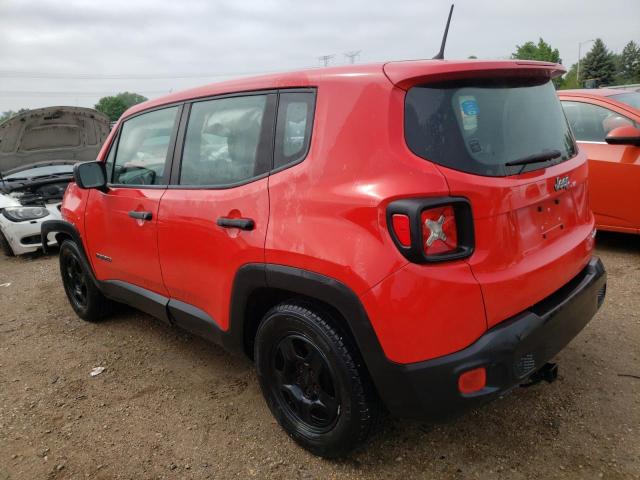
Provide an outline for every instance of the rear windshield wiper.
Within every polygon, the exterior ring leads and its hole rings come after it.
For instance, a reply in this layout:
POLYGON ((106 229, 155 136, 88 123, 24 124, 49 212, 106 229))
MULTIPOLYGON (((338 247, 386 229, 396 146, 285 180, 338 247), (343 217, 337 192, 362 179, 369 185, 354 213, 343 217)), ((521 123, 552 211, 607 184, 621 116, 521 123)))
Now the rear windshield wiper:
POLYGON ((506 166, 514 166, 525 165, 553 160, 561 156, 561 152, 558 150, 550 150, 527 156, 516 160, 510 161, 505 163, 506 166))

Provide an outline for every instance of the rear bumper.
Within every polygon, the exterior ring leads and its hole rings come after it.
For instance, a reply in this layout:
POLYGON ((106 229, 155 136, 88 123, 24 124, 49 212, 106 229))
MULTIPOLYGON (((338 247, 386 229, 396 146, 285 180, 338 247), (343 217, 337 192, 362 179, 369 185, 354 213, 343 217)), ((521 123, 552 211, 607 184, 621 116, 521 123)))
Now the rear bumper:
POLYGON ((393 391, 386 391, 384 379, 377 378, 378 390, 391 412, 400 416, 421 417, 439 415, 472 407, 496 397, 525 381, 564 348, 587 324, 602 304, 606 290, 606 273, 600 260, 594 257, 582 271, 567 284, 538 304, 491 329, 470 346, 458 352, 427 361, 404 365, 395 364, 385 375, 390 381, 393 374, 393 391), (481 366, 486 368, 487 380, 485 388, 472 394, 460 394, 457 384, 459 375, 468 370, 481 366))

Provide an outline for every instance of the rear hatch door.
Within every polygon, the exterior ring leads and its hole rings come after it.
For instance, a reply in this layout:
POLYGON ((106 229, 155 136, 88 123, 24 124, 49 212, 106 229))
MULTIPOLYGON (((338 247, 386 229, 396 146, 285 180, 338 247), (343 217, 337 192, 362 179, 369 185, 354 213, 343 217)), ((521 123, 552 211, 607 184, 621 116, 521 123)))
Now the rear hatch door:
POLYGON ((417 156, 436 163, 447 181, 452 196, 462 196, 470 200, 473 214, 475 241, 475 251, 467 261, 481 286, 489 328, 532 306, 570 281, 589 261, 593 244, 593 218, 588 207, 586 157, 579 153, 550 79, 561 71, 556 65, 536 62, 488 62, 487 69, 474 64, 470 72, 457 65, 448 76, 441 64, 433 76, 419 73, 407 76, 385 64, 385 73, 407 91, 405 103, 405 138, 410 149, 417 156))

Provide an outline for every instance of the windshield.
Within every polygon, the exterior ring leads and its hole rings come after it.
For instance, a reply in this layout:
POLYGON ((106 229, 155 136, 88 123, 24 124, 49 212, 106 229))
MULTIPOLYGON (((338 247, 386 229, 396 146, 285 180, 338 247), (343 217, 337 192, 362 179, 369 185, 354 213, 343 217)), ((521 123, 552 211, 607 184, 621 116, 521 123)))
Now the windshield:
POLYGON ((453 169, 484 176, 506 176, 543 168, 571 158, 578 152, 551 80, 521 79, 500 79, 468 80, 418 86, 410 89, 407 94, 405 104, 405 138, 410 149, 418 156, 453 169), (505 164, 528 159, 522 166, 505 164), (530 157, 540 158, 554 158, 532 162, 530 157), (548 155, 556 150, 560 155, 548 155))
POLYGON ((640 93, 636 92, 625 92, 627 93, 616 94, 609 97, 617 101, 625 104, 637 109, 640 109, 640 93))
POLYGON ((48 165, 46 166, 36 167, 23 170, 9 175, 5 175, 3 178, 7 180, 25 179, 29 179, 37 177, 61 174, 71 175, 73 171, 73 165, 48 165))

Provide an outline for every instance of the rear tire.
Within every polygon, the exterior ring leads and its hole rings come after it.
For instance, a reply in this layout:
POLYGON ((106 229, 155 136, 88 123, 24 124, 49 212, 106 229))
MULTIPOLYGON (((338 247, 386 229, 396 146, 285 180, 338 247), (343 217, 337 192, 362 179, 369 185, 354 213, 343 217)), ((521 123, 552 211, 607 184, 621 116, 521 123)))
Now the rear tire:
POLYGON ((0 248, 6 256, 11 257, 15 256, 15 255, 11 246, 6 238, 2 232, 0 230, 0 248))
POLYGON ((369 436, 380 414, 378 399, 366 371, 358 367, 358 351, 331 324, 329 315, 313 310, 304 304, 292 303, 283 303, 270 310, 265 316, 257 331, 255 345, 255 358, 261 389, 271 411, 284 430, 299 444, 314 454, 327 458, 343 457, 369 436))
POLYGON ((99 291, 93 280, 91 272, 87 270, 82 254, 76 244, 69 240, 64 240, 60 246, 59 259, 62 280, 66 294, 73 309, 80 318, 87 321, 94 322, 100 320, 112 312, 114 304, 99 291))

